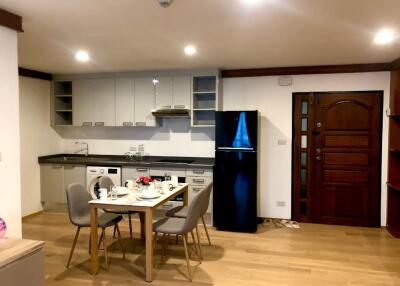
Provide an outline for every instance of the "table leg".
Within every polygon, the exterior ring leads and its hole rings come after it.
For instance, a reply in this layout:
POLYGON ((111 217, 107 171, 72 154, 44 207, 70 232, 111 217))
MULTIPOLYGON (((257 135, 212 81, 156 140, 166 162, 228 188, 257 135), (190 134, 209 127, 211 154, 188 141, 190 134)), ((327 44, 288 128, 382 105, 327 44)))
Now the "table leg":
POLYGON ((188 185, 187 187, 186 185, 185 190, 183 193, 183 205, 186 206, 188 205, 188 185))
POLYGON ((98 229, 97 224, 98 226, 97 217, 97 207, 93 206, 91 208, 91 263, 92 273, 93 275, 97 274, 99 270, 98 251, 98 246, 97 248, 98 242, 98 229))
POLYGON ((153 211, 151 208, 147 208, 145 212, 145 230, 146 252, 146 265, 145 270, 146 276, 145 281, 149 282, 153 281, 153 237, 152 233, 153 225, 152 219, 153 215, 153 211))

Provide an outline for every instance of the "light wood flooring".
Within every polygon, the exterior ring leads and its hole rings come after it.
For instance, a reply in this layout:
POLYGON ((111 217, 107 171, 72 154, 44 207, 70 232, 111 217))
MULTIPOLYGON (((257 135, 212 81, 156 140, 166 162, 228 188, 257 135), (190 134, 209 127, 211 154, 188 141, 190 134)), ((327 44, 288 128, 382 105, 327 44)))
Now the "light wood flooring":
MULTIPOLYGON (((76 229, 70 223, 66 214, 54 213, 43 213, 23 220, 23 238, 42 240, 46 242, 45 251, 46 285, 92 285, 96 286, 123 285, 217 285, 241 286, 276 285, 338 286, 343 285, 400 285, 400 241, 391 237, 385 229, 319 225, 315 224, 302 224, 300 229, 279 228, 272 224, 260 226, 257 234, 249 234, 222 232, 211 229, 210 234, 213 245, 207 246, 204 230, 201 234, 204 260, 198 265, 194 251, 192 251, 192 268, 194 272, 193 282, 188 282, 182 242, 175 246, 175 240, 171 238, 166 257, 162 260, 159 242, 155 256, 155 279, 151 284, 144 282, 144 244, 139 238, 139 221, 134 219, 134 240, 129 239, 128 225, 126 220, 121 223, 122 236, 128 248, 126 259, 122 260, 122 254, 117 243, 111 239, 112 229, 108 230, 109 243, 114 243, 109 247, 110 263, 109 273, 102 268, 97 276, 90 275, 90 261, 88 251, 89 229, 82 230, 70 268, 66 270, 65 266, 76 229)), ((99 263, 104 267, 102 258, 99 263)))

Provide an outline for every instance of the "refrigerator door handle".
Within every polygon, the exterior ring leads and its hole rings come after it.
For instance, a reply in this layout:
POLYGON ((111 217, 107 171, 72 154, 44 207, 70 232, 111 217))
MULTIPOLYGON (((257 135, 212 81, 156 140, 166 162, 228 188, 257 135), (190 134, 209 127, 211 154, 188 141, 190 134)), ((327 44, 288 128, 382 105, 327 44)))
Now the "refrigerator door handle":
POLYGON ((218 147, 217 150, 239 150, 254 151, 254 148, 238 147, 218 147))

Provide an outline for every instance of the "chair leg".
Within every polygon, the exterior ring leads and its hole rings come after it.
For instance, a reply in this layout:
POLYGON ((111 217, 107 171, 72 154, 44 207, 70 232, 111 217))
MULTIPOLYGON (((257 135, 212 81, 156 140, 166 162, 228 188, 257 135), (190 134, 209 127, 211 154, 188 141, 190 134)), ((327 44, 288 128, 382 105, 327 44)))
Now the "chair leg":
POLYGON ((119 226, 118 224, 115 224, 115 227, 117 231, 118 236, 118 240, 122 251, 123 253, 123 259, 125 259, 125 247, 124 247, 121 239, 122 239, 120 231, 119 226))
POLYGON ((98 244, 98 249, 100 249, 101 243, 103 239, 103 233, 102 231, 98 244))
POLYGON ((199 263, 201 263, 201 259, 200 252, 199 252, 197 244, 193 231, 189 232, 191 233, 191 235, 193 243, 195 250, 197 258, 198 256, 199 263))
POLYGON ((201 216, 201 217, 203 224, 206 234, 210 247, 211 245, 211 243, 209 235, 206 224, 205 223, 204 216, 201 216))
POLYGON ((131 213, 129 211, 128 216, 129 220, 129 224, 130 238, 133 238, 132 223, 131 213))
POLYGON ((176 238, 176 244, 178 244, 178 240, 179 236, 177 233, 176 238))
POLYGON ((91 238, 89 235, 89 254, 91 254, 91 238))
POLYGON ((158 233, 159 232, 155 232, 153 240, 153 247, 155 253, 156 248, 158 233))
POLYGON ((163 237, 163 239, 162 244, 163 242, 162 249, 162 257, 164 258, 166 255, 166 235, 164 232, 163 237))
POLYGON ((80 231, 80 227, 78 227, 76 232, 72 247, 70 253, 66 267, 66 268, 70 268, 69 267, 73 254, 77 241, 80 231))
POLYGON ((187 266, 189 280, 191 283, 192 279, 190 267, 190 264, 188 252, 187 243, 187 234, 183 235, 183 240, 185 253, 187 266))
POLYGON ((113 239, 115 239, 116 231, 116 225, 114 225, 113 235, 113 239))
POLYGON ((200 237, 198 227, 196 224, 196 230, 198 245, 200 256, 203 261, 203 259, 202 249, 201 246, 200 237))
POLYGON ((140 224, 140 230, 141 240, 144 240, 145 238, 145 213, 143 212, 139 212, 140 224))
POLYGON ((105 263, 105 268, 107 272, 109 269, 108 255, 107 250, 107 243, 106 239, 105 228, 102 228, 103 244, 104 251, 105 263))

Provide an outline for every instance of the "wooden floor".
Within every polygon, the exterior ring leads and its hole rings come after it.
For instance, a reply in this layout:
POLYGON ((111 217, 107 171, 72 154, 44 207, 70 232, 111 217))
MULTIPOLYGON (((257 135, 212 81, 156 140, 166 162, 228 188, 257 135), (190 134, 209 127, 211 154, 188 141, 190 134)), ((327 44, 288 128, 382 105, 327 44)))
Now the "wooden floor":
MULTIPOLYGON (((194 250, 192 254, 192 264, 194 271, 193 283, 187 282, 183 245, 175 245, 171 238, 166 258, 162 261, 159 242, 155 257, 155 279, 151 284, 144 282, 144 244, 138 237, 138 221, 134 221, 135 239, 124 239, 124 243, 129 246, 127 258, 123 260, 117 242, 110 246, 110 269, 107 273, 102 268, 97 276, 90 275, 90 263, 88 251, 89 229, 82 230, 70 270, 65 267, 75 230, 69 222, 67 215, 54 213, 45 213, 23 220, 23 238, 45 240, 46 285, 93 285, 97 286, 120 285, 244 285, 316 285, 320 286, 361 285, 400 285, 400 241, 393 238, 383 229, 302 224, 300 229, 279 228, 273 225, 261 226, 257 234, 246 234, 223 232, 210 230, 213 246, 206 245, 206 236, 202 232, 204 261, 201 265, 197 264, 194 250)), ((123 237, 128 238, 128 226, 125 220, 121 227, 123 237)), ((109 241, 113 243, 109 229, 109 241)))

